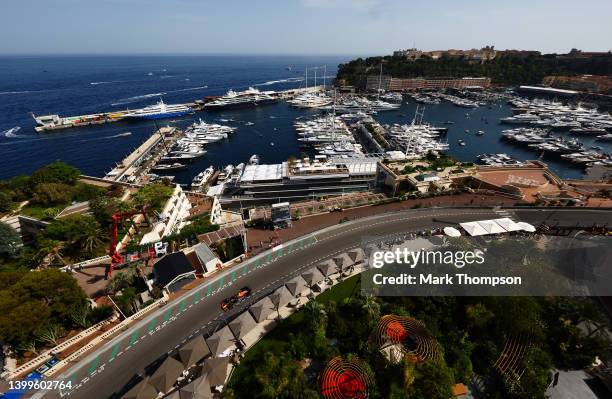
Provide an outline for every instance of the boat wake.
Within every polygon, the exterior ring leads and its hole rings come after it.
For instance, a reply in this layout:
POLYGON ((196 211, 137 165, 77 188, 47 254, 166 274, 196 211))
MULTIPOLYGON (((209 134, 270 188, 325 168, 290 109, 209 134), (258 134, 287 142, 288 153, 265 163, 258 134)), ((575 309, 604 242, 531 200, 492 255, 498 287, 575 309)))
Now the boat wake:
POLYGON ((205 86, 201 86, 188 88, 174 90, 168 91, 171 93, 178 92, 191 91, 200 90, 208 88, 208 87, 206 84, 205 86))
POLYGON ((300 77, 296 77, 294 78, 288 78, 277 80, 268 81, 263 83, 256 84, 253 86, 268 86, 283 83, 300 82, 304 80, 304 79, 300 77))
POLYGON ((136 96, 118 100, 110 105, 115 106, 122 105, 137 102, 146 99, 151 98, 158 97, 162 96, 166 94, 165 92, 162 92, 158 93, 153 93, 136 96))
POLYGON ((0 92, 0 95, 20 94, 36 93, 48 91, 49 90, 25 90, 21 91, 10 91, 0 92))
POLYGON ((93 141, 106 140, 115 138, 131 136, 133 132, 123 132, 125 133, 121 133, 102 137, 98 137, 89 139, 80 140, 79 142, 89 142, 93 141))
POLYGON ((109 136, 106 138, 111 138, 124 137, 132 135, 132 132, 123 132, 125 133, 116 134, 116 135, 109 136))
POLYGON ((120 80, 116 81, 104 81, 92 82, 88 83, 91 85, 98 85, 111 84, 120 83, 131 82, 128 80, 120 80))
POLYGON ((24 136, 18 136, 16 133, 22 128, 18 126, 15 127, 11 128, 4 131, 2 133, 3 136, 9 138, 21 138, 24 136))

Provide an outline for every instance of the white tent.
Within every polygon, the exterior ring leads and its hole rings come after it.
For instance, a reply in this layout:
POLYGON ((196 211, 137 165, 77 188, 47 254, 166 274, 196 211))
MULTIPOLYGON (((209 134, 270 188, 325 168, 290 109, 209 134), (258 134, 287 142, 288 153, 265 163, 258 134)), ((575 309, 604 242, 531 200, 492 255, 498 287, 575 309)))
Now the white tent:
POLYGON ((487 234, 495 234, 506 233, 506 230, 498 224, 493 220, 483 220, 477 222, 485 231, 486 229, 487 234))
POLYGON ((509 218, 501 218, 499 219, 495 219, 494 221, 507 231, 509 232, 514 231, 518 231, 522 230, 518 223, 515 222, 509 218))
POLYGON ((522 230, 529 232, 535 232, 536 230, 536 228, 532 225, 528 223, 524 222, 520 222, 516 223, 521 227, 522 230))
POLYGON ((489 234, 483 227, 478 224, 478 222, 463 222, 465 223, 460 223, 460 226, 471 236, 478 236, 485 235, 489 234))
POLYGON ((453 227, 444 227, 444 229, 443 230, 446 235, 450 237, 457 237, 461 236, 461 235, 460 231, 453 227))

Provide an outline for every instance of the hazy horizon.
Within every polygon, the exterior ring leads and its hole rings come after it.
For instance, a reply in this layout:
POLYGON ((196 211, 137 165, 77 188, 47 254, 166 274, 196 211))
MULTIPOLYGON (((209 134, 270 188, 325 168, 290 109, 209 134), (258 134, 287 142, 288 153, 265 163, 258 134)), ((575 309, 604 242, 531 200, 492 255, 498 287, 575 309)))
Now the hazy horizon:
POLYGON ((327 56, 338 55, 386 55, 395 50, 415 47, 423 50, 468 49, 494 45, 496 49, 538 50, 544 53, 566 53, 573 48, 589 51, 607 51, 611 50, 612 24, 607 20, 612 13, 612 2, 607 0, 592 0, 582 3, 566 0, 516 1, 510 4, 504 3, 493 4, 483 0, 466 0, 459 4, 449 0, 417 1, 385 0, 274 0, 263 2, 235 1, 230 4, 206 0, 100 0, 93 2, 74 0, 5 0, 0 35, 13 39, 0 42, 0 55, 17 56, 61 55, 247 55, 327 56))

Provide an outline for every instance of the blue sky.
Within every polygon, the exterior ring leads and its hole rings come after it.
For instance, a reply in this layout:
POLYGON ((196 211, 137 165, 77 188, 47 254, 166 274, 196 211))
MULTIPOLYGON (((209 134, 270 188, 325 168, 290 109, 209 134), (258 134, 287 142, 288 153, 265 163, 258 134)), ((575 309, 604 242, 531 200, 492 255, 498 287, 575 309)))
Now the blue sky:
POLYGON ((493 44, 499 49, 513 48, 541 50, 547 52, 565 52, 574 47, 586 50, 606 51, 612 49, 612 0, 453 0, 129 0, 2 0, 0 16, 0 54, 169 53, 346 54, 387 54, 395 49, 415 46, 422 49, 470 48, 493 44))

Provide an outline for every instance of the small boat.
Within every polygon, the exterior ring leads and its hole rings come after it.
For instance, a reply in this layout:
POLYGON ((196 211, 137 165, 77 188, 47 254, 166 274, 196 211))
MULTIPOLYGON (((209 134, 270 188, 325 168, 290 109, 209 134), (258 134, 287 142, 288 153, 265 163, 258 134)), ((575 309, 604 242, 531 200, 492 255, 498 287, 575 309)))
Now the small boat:
POLYGON ((465 141, 464 141, 460 139, 459 138, 458 143, 460 146, 464 146, 466 145, 465 141))
POLYGON ((482 130, 479 130, 476 134, 477 136, 481 136, 485 134, 486 133, 482 130))
POLYGON ((469 129, 465 129, 465 133, 470 133, 470 130, 469 129))
POLYGON ((274 146, 274 142, 270 142, 270 145, 273 146, 274 146))
POLYGON ((258 165, 259 163, 259 158, 257 154, 255 154, 250 157, 249 162, 250 165, 258 165))
POLYGON ((156 171, 162 171, 181 170, 186 169, 186 165, 178 162, 174 162, 176 163, 168 164, 158 164, 151 168, 151 170, 156 171))
POLYGON ((612 133, 608 134, 602 135, 601 136, 597 136, 596 140, 601 141, 612 141, 612 133))
POLYGON ((191 188, 195 190, 196 190, 206 185, 214 173, 214 168, 213 166, 209 166, 209 167, 195 176, 191 184, 191 188))
POLYGON ((3 134, 5 137, 9 138, 13 137, 17 137, 16 133, 22 128, 18 126, 17 126, 15 127, 14 127, 4 131, 3 134))

